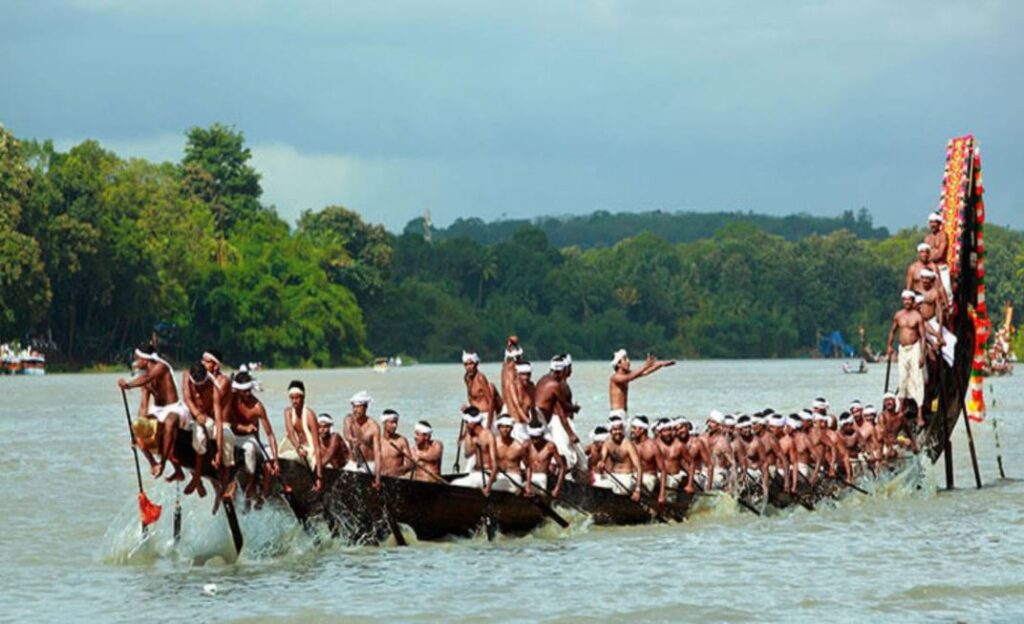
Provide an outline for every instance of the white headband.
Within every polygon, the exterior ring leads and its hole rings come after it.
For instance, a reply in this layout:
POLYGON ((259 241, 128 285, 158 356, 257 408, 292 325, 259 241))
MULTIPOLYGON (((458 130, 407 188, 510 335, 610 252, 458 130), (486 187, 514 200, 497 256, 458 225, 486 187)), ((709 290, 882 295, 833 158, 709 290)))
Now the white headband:
POLYGON ((324 414, 318 416, 317 420, 318 424, 322 424, 333 425, 333 419, 331 416, 324 414))
POLYGON ((520 346, 519 348, 515 348, 510 350, 505 350, 505 360, 511 359, 515 359, 523 354, 523 350, 520 346))
POLYGON ((931 249, 931 245, 927 243, 923 242, 917 246, 917 250, 918 252, 925 251, 930 251, 931 249))
POLYGON ((856 408, 863 408, 862 404, 858 401, 854 401, 849 406, 851 411, 856 408))
POLYGON ((596 434, 592 433, 591 438, 593 442, 603 442, 607 440, 610 434, 606 433, 598 433, 596 434))
POLYGON ((288 389, 288 396, 290 397, 294 395, 299 395, 304 396, 304 392, 301 388, 295 387, 288 389))
POLYGON ((897 399, 897 395, 895 393, 891 392, 886 392, 883 396, 883 400, 887 399, 891 399, 895 400, 897 399))
POLYGON ((512 417, 507 415, 500 416, 495 422, 496 426, 504 426, 513 427, 515 423, 512 417))
POLYGON ((254 385, 252 381, 241 383, 233 380, 231 386, 233 390, 238 391, 248 391, 252 389, 254 385))
POLYGON ((630 420, 630 428, 639 428, 650 429, 650 424, 646 423, 639 419, 639 417, 635 417, 630 420))
POLYGON ((382 413, 381 420, 383 422, 390 420, 398 420, 399 416, 398 412, 391 411, 383 414, 382 413))
POLYGON ((786 425, 791 427, 795 429, 800 429, 802 426, 802 422, 799 417, 795 418, 786 418, 786 425))
POLYGON ((421 423, 417 423, 414 427, 415 434, 416 433, 427 435, 432 435, 432 428, 428 426, 421 423))
POLYGON ((202 357, 204 358, 208 358, 212 360, 219 366, 221 366, 221 361, 215 356, 212 353, 208 352, 203 352, 202 357))
POLYGON ((614 353, 613 358, 611 364, 613 369, 617 367, 618 363, 623 359, 627 357, 627 349, 619 349, 614 353))
POLYGON ((517 374, 528 374, 532 373, 532 365, 529 363, 523 363, 516 366, 516 370, 517 374))
POLYGON ((482 422, 484 417, 482 413, 478 413, 475 417, 467 413, 463 415, 462 419, 465 423, 470 424, 478 424, 482 422))
POLYGON ((723 415, 720 411, 716 410, 712 410, 709 415, 707 421, 713 422, 717 424, 721 424, 724 419, 723 415))
POLYGON ((820 408, 824 409, 828 407, 827 401, 820 399, 815 399, 811 405, 815 408, 820 408))
POLYGON ((567 358, 565 359, 558 359, 557 357, 550 360, 550 370, 555 372, 565 370, 570 365, 567 358))
POLYGON ((160 362, 162 360, 157 353, 146 353, 136 348, 134 352, 136 357, 150 361, 156 362, 160 362))
POLYGON ((372 397, 365 391, 359 391, 350 398, 350 403, 353 405, 369 405, 372 401, 372 397))
POLYGON ((479 363, 479 358, 477 354, 463 351, 462 356, 462 360, 463 364, 470 363, 479 363))
POLYGON ((944 220, 941 214, 937 212, 934 212, 929 215, 928 220, 930 222, 934 221, 943 222, 944 220))
POLYGON ((873 415, 877 414, 877 412, 876 408, 872 405, 868 405, 864 407, 863 412, 864 415, 873 415))
POLYGON ((915 298, 916 296, 916 292, 912 290, 908 289, 906 289, 902 291, 901 295, 901 299, 911 298, 915 298))
POLYGON ((527 432, 530 437, 541 437, 546 433, 546 429, 544 425, 540 425, 539 427, 527 427, 527 432))

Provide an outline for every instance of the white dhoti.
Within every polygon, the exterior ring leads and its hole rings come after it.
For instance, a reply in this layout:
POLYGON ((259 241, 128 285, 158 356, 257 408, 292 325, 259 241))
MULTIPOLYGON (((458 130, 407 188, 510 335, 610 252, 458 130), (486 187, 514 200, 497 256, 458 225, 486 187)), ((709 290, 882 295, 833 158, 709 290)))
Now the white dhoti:
POLYGON ((375 463, 371 461, 366 463, 364 468, 364 465, 353 460, 349 460, 342 469, 351 472, 359 472, 366 473, 368 468, 371 474, 376 474, 375 463))
POLYGON ((207 453, 210 438, 215 436, 215 423, 213 418, 207 418, 205 425, 200 425, 197 420, 190 423, 190 427, 192 434, 192 446, 194 451, 198 454, 202 455, 207 453))
POLYGON ((186 428, 180 423, 192 420, 186 405, 181 401, 172 404, 161 406, 153 406, 149 413, 162 425, 168 418, 172 414, 179 417, 179 427, 186 428))
POLYGON ((805 463, 799 462, 797 465, 797 470, 800 475, 806 478, 810 477, 811 469, 810 465, 805 463))
MULTIPOLYGON (((944 327, 940 327, 937 318, 933 317, 928 323, 929 327, 936 332, 941 332, 944 344, 941 350, 943 358, 948 366, 952 366, 954 362, 957 338, 954 334, 944 327)), ((928 338, 929 342, 934 343, 938 342, 937 336, 929 334, 928 338)))
POLYGON ((666 480, 666 491, 675 490, 684 486, 688 480, 688 474, 684 471, 679 471, 681 472, 671 475, 667 475, 666 480))
POLYGON ((486 478, 485 474, 479 471, 474 471, 463 477, 451 481, 451 485, 461 487, 482 489, 486 482, 486 478))
POLYGON ((595 475, 593 485, 600 488, 609 489, 618 494, 631 495, 634 491, 636 482, 634 473, 604 473, 606 474, 595 475))
POLYGON ((527 429, 527 427, 524 423, 518 422, 513 425, 512 435, 513 439, 521 443, 526 443, 530 438, 527 429))
POLYGON ((940 281, 947 294, 948 301, 952 301, 952 295, 950 271, 948 264, 940 264, 938 265, 940 281))
POLYGON ((278 455, 279 459, 284 459, 302 462, 309 469, 315 471, 315 464, 308 459, 314 457, 314 452, 311 446, 308 442, 302 445, 305 452, 305 456, 301 455, 292 443, 290 439, 286 437, 279 446, 278 455))
POLYGON ((531 482, 533 486, 545 489, 547 489, 548 485, 548 476, 544 473, 538 473, 534 472, 531 477, 531 482))
POLYGON ((660 483, 658 475, 650 472, 645 472, 642 476, 642 490, 644 490, 648 493, 656 494, 660 483))
POLYGON ((588 463, 587 457, 578 444, 574 445, 571 442, 571 438, 570 434, 563 425, 561 419, 557 416, 553 416, 549 425, 549 430, 553 441, 560 455, 564 456, 568 470, 572 470, 577 467, 586 471, 588 463))
POLYGON ((919 409, 923 409, 924 391, 924 377, 923 368, 920 364, 921 353, 920 342, 915 342, 910 345, 900 345, 898 354, 899 386, 897 394, 898 398, 913 398, 919 409))
MULTIPOLYGON (((259 447, 259 443, 254 434, 236 434, 229 427, 224 426, 222 460, 225 466, 231 467, 235 465, 235 449, 240 448, 243 453, 245 467, 251 473, 255 473, 257 457, 262 457, 259 447)), ((267 449, 263 446, 263 452, 269 457, 267 449)))

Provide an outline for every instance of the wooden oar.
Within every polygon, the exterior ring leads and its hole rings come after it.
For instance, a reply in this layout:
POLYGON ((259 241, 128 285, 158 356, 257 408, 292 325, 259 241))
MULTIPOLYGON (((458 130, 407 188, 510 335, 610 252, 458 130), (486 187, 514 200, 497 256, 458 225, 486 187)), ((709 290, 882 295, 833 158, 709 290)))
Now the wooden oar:
POLYGON ((456 447, 455 460, 453 468, 455 473, 461 473, 460 460, 462 453, 462 444, 464 433, 465 421, 460 418, 460 427, 456 447))
MULTIPOLYGON (((280 485, 282 496, 297 519, 306 524, 305 519, 300 517, 299 513, 296 510, 293 495, 293 488, 285 482, 280 471, 275 475, 280 485)), ((257 429, 254 433, 258 448, 265 465, 271 461, 265 450, 257 429)))
POLYGON ((394 449, 414 463, 414 465, 422 470, 437 482, 448 485, 448 482, 428 468, 427 466, 407 453, 399 447, 389 440, 388 442, 394 449))
MULTIPOLYGON (((550 518, 563 528, 568 528, 571 524, 562 517, 549 505, 541 499, 537 497, 531 497, 530 500, 540 509, 542 513, 550 518)), ((498 472, 502 475, 518 488, 521 493, 525 493, 525 487, 516 482, 505 470, 498 468, 498 472)))
MULTIPOLYGON (((401 530, 391 511, 386 497, 383 491, 377 492, 382 502, 384 519, 395 539, 398 546, 407 546, 407 543, 401 530)), ((361 450, 358 444, 352 446, 357 455, 360 462, 372 481, 375 480, 375 476, 369 467, 361 450)))
POLYGON ((1001 452, 1001 448, 997 426, 997 417, 992 417, 992 426, 997 454, 997 462, 1000 478, 1005 480, 1006 476, 1004 470, 1001 452))
MULTIPOLYGON (((643 492, 644 490, 642 482, 641 485, 641 494, 640 501, 636 502, 643 507, 656 519, 660 522, 667 524, 668 520, 663 515, 656 507, 651 505, 644 499, 643 492)), ((630 490, 617 478, 613 472, 608 471, 606 473, 625 493, 630 490)), ((629 494, 625 494, 625 496, 629 496, 629 494)))
POLYGON ((853 489, 864 494, 869 495, 871 493, 866 490, 847 480, 841 479, 837 477, 830 476, 826 474, 825 477, 836 482, 853 489))
POLYGON ((182 520, 182 513, 180 500, 181 490, 180 481, 176 481, 177 488, 175 503, 173 523, 173 541, 176 546, 179 543, 181 538, 182 520))
POLYGON ((889 389, 890 376, 892 360, 891 355, 887 352, 886 358, 887 362, 886 372, 884 386, 884 393, 888 393, 889 389))
POLYGON ((235 507, 232 499, 228 498, 222 500, 222 506, 228 523, 236 553, 236 555, 240 555, 244 544, 244 538, 239 524, 235 507))
POLYGON ((145 493, 141 476, 141 470, 137 447, 134 432, 131 425, 131 417, 127 399, 126 390, 122 388, 121 390, 130 440, 131 447, 133 452, 139 493, 138 498, 140 509, 141 532, 144 537, 148 537, 148 525, 158 520, 162 508, 149 500, 145 493))
MULTIPOLYGON (((747 501, 744 500, 739 496, 732 497, 741 505, 760 517, 763 513, 747 501)), ((713 492, 708 492, 694 479, 694 484, 698 490, 697 494, 710 497, 720 495, 713 492)))

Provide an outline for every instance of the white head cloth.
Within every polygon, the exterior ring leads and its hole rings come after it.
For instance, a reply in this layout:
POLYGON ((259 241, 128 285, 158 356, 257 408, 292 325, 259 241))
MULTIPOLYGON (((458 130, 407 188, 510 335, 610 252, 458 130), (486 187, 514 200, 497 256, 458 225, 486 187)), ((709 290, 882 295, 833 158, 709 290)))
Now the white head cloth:
POLYGON ((915 291, 908 289, 904 289, 901 294, 901 299, 911 298, 915 298, 917 294, 915 291))
POLYGON ((527 432, 530 437, 540 437, 544 436, 547 430, 545 426, 542 424, 537 427, 533 427, 527 426, 527 432))
POLYGON ((478 424, 482 422, 484 418, 483 413, 478 413, 474 416, 468 413, 464 413, 462 417, 463 421, 468 424, 478 424))
POLYGON ((639 428, 650 429, 650 424, 644 422, 637 417, 633 417, 630 421, 630 428, 639 428))
POLYGON ((869 404, 863 408, 863 415, 873 415, 877 414, 877 409, 873 405, 869 404))
POLYGON ((317 417, 318 424, 322 424, 333 425, 333 418, 326 414, 322 414, 317 417))
POLYGON ((248 391, 253 389, 254 385, 253 381, 242 383, 236 381, 232 381, 231 386, 233 391, 248 391))
POLYGON ((430 435, 432 434, 432 428, 422 423, 417 423, 414 427, 414 432, 419 434, 430 435))
POLYGON ((932 212, 928 217, 928 222, 936 221, 942 223, 944 220, 942 216, 939 212, 932 212))
POLYGON ((714 423, 719 424, 723 423, 724 419, 723 415, 720 411, 716 410, 711 410, 711 411, 707 420, 714 423))
POLYGON ((523 349, 520 347, 510 349, 505 349, 504 355, 506 360, 515 359, 523 354, 523 349))
POLYGON ((372 401, 372 397, 365 390, 361 390, 355 394, 350 398, 350 403, 353 405, 365 405, 369 406, 372 401))
POLYGON ((516 365, 516 374, 528 374, 532 373, 532 365, 529 363, 523 363, 516 365))
POLYGON ((590 433, 590 437, 593 442, 603 442, 608 439, 609 435, 607 432, 599 433, 592 432, 590 433))
POLYGON ((399 420, 399 414, 392 410, 384 412, 381 416, 381 422, 385 422, 391 420, 399 420))
POLYGON ((222 364, 220 360, 210 352, 204 352, 202 355, 203 358, 208 358, 212 360, 219 366, 222 364))
POLYGON ((895 400, 898 398, 896 394, 895 393, 890 391, 891 392, 886 392, 883 396, 883 400, 890 399, 895 400))
POLYGON ((550 370, 556 372, 564 370, 570 365, 567 358, 561 359, 557 357, 557 356, 550 361, 550 370))
POLYGON ((931 249, 931 245, 925 242, 921 242, 917 247, 917 252, 926 251, 930 251, 931 249))
POLYGON ((462 364, 471 363, 479 363, 479 358, 477 354, 463 351, 462 356, 462 364))
POLYGON ((619 349, 614 353, 613 358, 611 364, 614 370, 622 359, 626 358, 628 354, 626 349, 619 349))
POLYGON ((495 422, 495 426, 502 426, 513 427, 515 423, 514 419, 508 415, 501 415, 495 422))

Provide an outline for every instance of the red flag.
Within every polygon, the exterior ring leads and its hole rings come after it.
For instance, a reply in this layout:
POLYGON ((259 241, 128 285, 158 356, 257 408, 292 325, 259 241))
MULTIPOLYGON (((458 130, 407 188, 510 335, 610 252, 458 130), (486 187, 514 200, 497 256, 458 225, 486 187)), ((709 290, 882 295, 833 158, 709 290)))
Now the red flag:
POLYGON ((138 495, 140 514, 143 526, 148 526, 159 520, 162 511, 162 507, 150 501, 146 496, 144 492, 140 492, 138 495))

